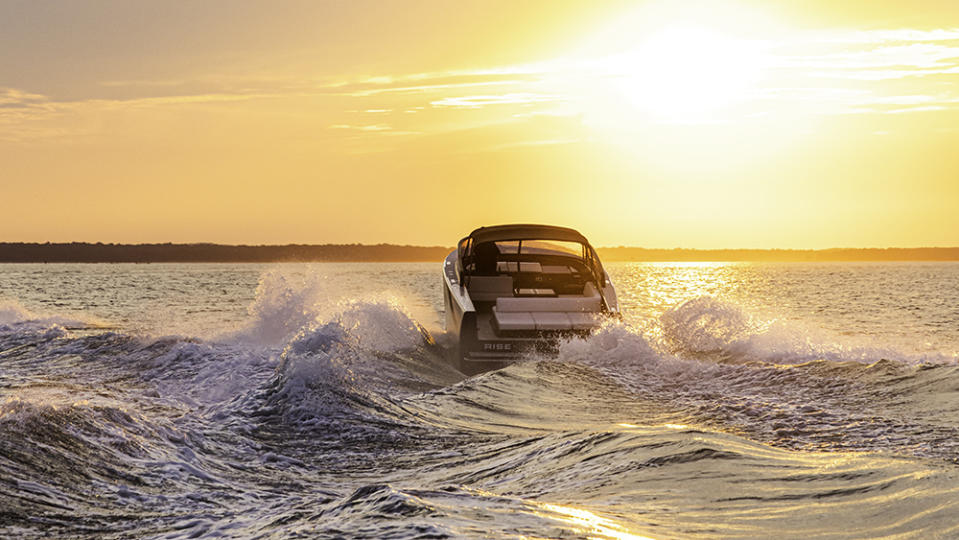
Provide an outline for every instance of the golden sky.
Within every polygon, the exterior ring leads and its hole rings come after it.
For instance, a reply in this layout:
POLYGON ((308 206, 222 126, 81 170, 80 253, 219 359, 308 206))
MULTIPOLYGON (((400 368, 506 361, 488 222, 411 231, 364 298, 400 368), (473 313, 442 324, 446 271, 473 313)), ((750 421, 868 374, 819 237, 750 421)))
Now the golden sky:
POLYGON ((598 245, 716 248, 799 248, 959 246, 959 6, 953 1, 662 1, 658 2, 372 1, 221 1, 185 2, 0 0, 0 241, 206 242, 235 243, 397 243, 450 245, 477 226, 511 222, 541 222, 576 227, 598 245))

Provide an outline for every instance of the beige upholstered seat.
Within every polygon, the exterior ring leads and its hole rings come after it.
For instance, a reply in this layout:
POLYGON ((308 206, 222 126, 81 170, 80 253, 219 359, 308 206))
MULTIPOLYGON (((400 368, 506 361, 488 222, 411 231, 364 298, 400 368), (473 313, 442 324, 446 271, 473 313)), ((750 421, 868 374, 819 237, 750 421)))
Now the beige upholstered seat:
POLYGON ((506 331, 529 330, 535 329, 535 322, 532 316, 529 312, 506 312, 502 313, 494 311, 494 316, 498 329, 506 331))
POLYGON ((567 312, 566 315, 569 319, 573 330, 587 330, 599 326, 601 320, 598 314, 583 312, 567 312))
POLYGON ((584 296, 540 297, 525 298, 505 297, 496 298, 496 311, 501 312, 597 312, 601 310, 601 299, 599 293, 592 284, 588 283, 584 289, 584 296))
POLYGON ((565 312, 532 312, 531 315, 535 323, 536 330, 570 330, 572 327, 570 320, 565 312))
POLYGON ((472 276, 469 281, 468 288, 470 298, 475 302, 491 302, 503 297, 512 297, 513 291, 513 283, 512 278, 508 275, 502 275, 500 276, 472 276))
POLYGON ((601 298, 593 283, 588 283, 584 288, 583 295, 567 295, 560 297, 516 297, 506 296, 497 298, 493 311, 493 316, 498 328, 504 331, 531 330, 586 330, 597 327, 600 320, 601 298))
POLYGON ((525 273, 542 273, 542 267, 540 263, 536 262, 519 262, 519 271, 525 273))

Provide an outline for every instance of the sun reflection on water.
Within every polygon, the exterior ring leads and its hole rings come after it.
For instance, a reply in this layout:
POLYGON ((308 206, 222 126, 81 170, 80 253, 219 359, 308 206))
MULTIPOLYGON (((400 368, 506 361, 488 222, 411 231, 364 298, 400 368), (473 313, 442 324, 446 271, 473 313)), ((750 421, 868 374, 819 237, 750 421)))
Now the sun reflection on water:
POLYGON ((624 526, 610 519, 602 517, 583 509, 555 504, 538 502, 537 505, 549 512, 549 517, 554 517, 558 514, 562 520, 577 528, 577 532, 587 538, 610 538, 626 540, 653 540, 649 537, 640 535, 629 532, 624 526))
POLYGON ((739 287, 736 277, 741 272, 743 263, 711 262, 652 262, 648 263, 630 263, 614 266, 612 272, 617 285, 620 306, 623 310, 626 322, 641 332, 646 338, 655 343, 662 342, 664 337, 660 318, 664 313, 689 300, 706 296, 720 298, 733 294, 739 287))

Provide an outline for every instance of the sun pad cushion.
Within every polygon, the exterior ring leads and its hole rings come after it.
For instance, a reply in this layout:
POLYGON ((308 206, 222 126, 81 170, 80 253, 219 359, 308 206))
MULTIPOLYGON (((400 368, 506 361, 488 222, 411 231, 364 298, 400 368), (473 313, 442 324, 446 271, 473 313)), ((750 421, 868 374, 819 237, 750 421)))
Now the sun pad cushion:
POLYGON ((597 327, 600 323, 600 319, 596 314, 581 312, 567 312, 566 314, 569 319, 573 329, 578 330, 588 330, 597 327))
POLYGON ((496 299, 496 305, 497 311, 506 312, 598 312, 600 308, 600 297, 563 297, 525 298, 501 297, 496 299))
POLYGON ((573 328, 565 312, 531 312, 537 330, 568 330, 573 328))
POLYGON ((532 316, 529 312, 499 312, 494 309, 494 316, 497 325, 500 330, 508 331, 521 330, 530 330, 535 329, 535 322, 532 316))
POLYGON ((472 276, 469 281, 468 289, 470 297, 473 301, 494 301, 498 298, 506 296, 512 298, 513 290, 513 282, 511 277, 507 275, 500 276, 472 276))

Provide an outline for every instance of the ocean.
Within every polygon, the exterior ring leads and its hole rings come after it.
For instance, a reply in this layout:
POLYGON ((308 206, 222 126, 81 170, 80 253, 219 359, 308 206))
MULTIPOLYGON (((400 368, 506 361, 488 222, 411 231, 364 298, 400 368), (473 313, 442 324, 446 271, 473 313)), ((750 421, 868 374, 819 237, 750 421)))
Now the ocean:
POLYGON ((529 357, 502 370, 467 378, 446 363, 440 263, 288 264, 0 264, 0 537, 7 538, 897 538, 959 538, 959 263, 619 263, 607 265, 625 314, 589 337, 563 343, 554 357, 529 357))

